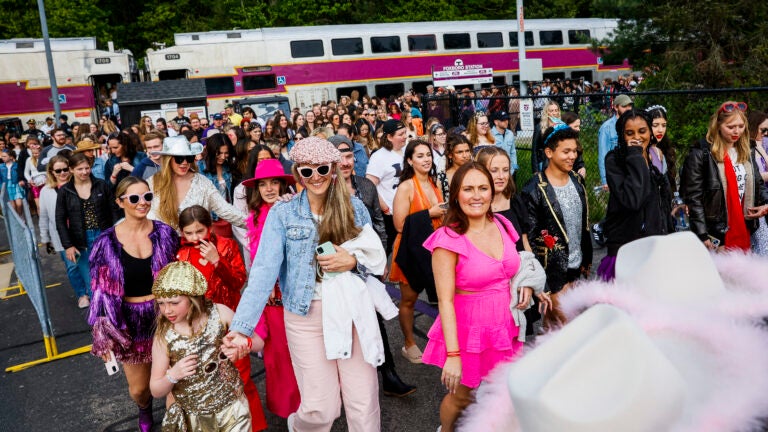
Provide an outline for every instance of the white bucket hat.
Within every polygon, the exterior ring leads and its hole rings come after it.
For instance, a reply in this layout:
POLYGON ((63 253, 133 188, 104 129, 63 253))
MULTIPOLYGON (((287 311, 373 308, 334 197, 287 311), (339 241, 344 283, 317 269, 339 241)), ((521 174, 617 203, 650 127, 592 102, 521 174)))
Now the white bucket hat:
POLYGON ((199 143, 190 143, 184 135, 179 135, 171 137, 166 137, 163 141, 163 146, 161 151, 150 152, 154 155, 175 156, 194 156, 203 152, 203 146, 199 143))
POLYGON ((543 337, 541 343, 518 360, 498 367, 478 389, 475 403, 464 412, 457 430, 492 432, 616 432, 715 432, 762 431, 759 420, 768 412, 768 373, 764 366, 768 360, 768 339, 764 330, 721 317, 692 312, 680 307, 675 315, 664 311, 625 311, 610 305, 594 305, 559 330, 543 337))

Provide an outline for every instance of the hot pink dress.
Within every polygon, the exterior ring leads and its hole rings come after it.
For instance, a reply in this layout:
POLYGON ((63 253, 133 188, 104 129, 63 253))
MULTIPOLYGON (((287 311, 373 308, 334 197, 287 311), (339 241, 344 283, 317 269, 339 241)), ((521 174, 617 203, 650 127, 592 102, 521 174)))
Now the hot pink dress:
MULTIPOLYGON (((426 240, 423 246, 432 252, 439 247, 458 254, 455 279, 456 289, 471 292, 475 294, 455 294, 454 303, 457 325, 457 332, 462 368, 461 384, 474 389, 498 363, 511 359, 521 350, 523 344, 517 340, 519 329, 515 324, 510 311, 510 280, 517 272, 520 266, 520 259, 515 246, 518 236, 511 223, 503 218, 493 218, 502 235, 504 251, 501 260, 494 259, 477 249, 465 235, 460 235, 448 227, 441 227, 426 240)), ((421 357, 424 363, 443 367, 446 360, 446 348, 440 316, 438 316, 428 333, 429 341, 421 357)))

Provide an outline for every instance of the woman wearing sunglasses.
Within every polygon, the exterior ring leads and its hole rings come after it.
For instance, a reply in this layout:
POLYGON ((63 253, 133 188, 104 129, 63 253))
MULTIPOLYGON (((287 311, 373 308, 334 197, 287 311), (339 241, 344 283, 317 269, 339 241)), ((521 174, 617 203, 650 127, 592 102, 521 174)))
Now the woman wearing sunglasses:
POLYGON ((356 432, 374 432, 380 430, 380 416, 377 373, 374 363, 383 363, 383 348, 374 310, 361 307, 353 328, 350 316, 342 311, 341 304, 355 306, 369 295, 367 289, 363 287, 358 296, 339 298, 355 288, 369 274, 383 272, 386 260, 380 240, 373 229, 367 209, 359 199, 351 197, 338 167, 341 159, 340 152, 327 140, 311 136, 298 142, 290 152, 294 174, 304 186, 304 190, 288 202, 275 204, 269 211, 259 244, 270 246, 258 248, 249 277, 249 282, 224 342, 229 347, 237 348, 241 356, 248 352, 247 336, 251 335, 278 280, 284 307, 286 335, 301 398, 299 409, 288 417, 288 431, 329 430, 340 411, 343 398, 349 431, 356 432), (349 323, 340 333, 334 323, 349 323))
POLYGON ((71 180, 59 190, 56 206, 56 226, 66 258, 77 266, 78 271, 86 285, 86 294, 78 299, 78 306, 82 308, 88 307, 90 294, 91 280, 89 266, 89 257, 95 240, 102 230, 109 228, 120 215, 112 206, 112 195, 110 189, 105 182, 94 177, 91 173, 91 164, 85 153, 75 153, 69 159, 69 169, 72 174, 71 180))
POLYGON ((179 213, 192 205, 199 205, 209 211, 216 213, 219 218, 239 227, 245 227, 245 215, 226 201, 211 181, 201 174, 197 173, 196 156, 204 151, 202 145, 198 143, 190 143, 183 134, 178 136, 165 138, 163 142, 163 150, 156 153, 162 155, 161 168, 149 181, 150 187, 159 199, 153 201, 148 217, 152 219, 161 220, 175 229, 179 229, 179 213))
POLYGON ((145 181, 136 177, 129 176, 117 185, 115 202, 125 213, 124 221, 106 230, 94 241, 91 259, 91 270, 94 277, 93 296, 88 322, 92 327, 93 345, 91 353, 107 361, 113 355, 123 366, 131 398, 139 408, 139 431, 149 432, 153 426, 152 401, 149 385, 151 368, 152 341, 156 317, 152 285, 160 270, 175 259, 179 238, 174 230, 162 222, 149 220, 150 204, 157 199, 145 181))
POLYGON ((706 137, 690 149, 685 161, 681 178, 681 195, 688 207, 691 229, 711 251, 719 247, 749 251, 751 247, 750 234, 758 228, 758 219, 768 214, 768 194, 756 163, 750 151, 746 114, 747 103, 729 101, 722 104, 711 117, 706 137))
POLYGON ((68 183, 71 177, 68 159, 62 155, 54 155, 48 163, 46 171, 46 185, 40 190, 39 217, 40 241, 46 244, 46 249, 49 254, 58 252, 65 265, 68 278, 78 300, 79 308, 88 308, 88 287, 79 272, 77 265, 67 258, 57 230, 55 218, 58 190, 68 183))

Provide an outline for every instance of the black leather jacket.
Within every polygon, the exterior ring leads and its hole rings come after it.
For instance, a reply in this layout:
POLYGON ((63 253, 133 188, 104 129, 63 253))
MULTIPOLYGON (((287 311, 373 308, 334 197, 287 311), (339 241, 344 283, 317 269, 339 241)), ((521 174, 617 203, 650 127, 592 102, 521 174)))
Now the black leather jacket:
MULTIPOLYGON (((723 243, 728 226, 728 219, 724 187, 720 177, 718 165, 711 153, 711 145, 703 138, 694 146, 690 150, 686 158, 681 175, 680 194, 688 206, 691 229, 702 241, 707 240, 710 235, 719 239, 723 243)), ((748 207, 759 206, 768 202, 768 191, 764 186, 762 179, 759 175, 753 175, 748 181, 754 182, 754 203, 747 203, 748 207)), ((758 227, 757 220, 746 220, 746 226, 750 232, 754 232, 758 227)), ((760 173, 755 161, 750 152, 750 159, 753 169, 753 173, 760 173)))
MULTIPOLYGON (((72 179, 58 191, 56 210, 56 227, 64 249, 74 246, 82 250, 87 248, 86 228, 84 224, 85 220, 82 210, 82 205, 72 179)), ((91 175, 92 186, 90 199, 95 201, 96 213, 100 229, 104 230, 111 227, 119 214, 110 189, 104 181, 91 175)))
MULTIPOLYGON (((570 244, 566 230, 563 214, 554 189, 549 182, 545 174, 542 172, 534 175, 522 190, 522 196, 527 208, 530 224, 529 241, 533 251, 545 269, 547 276, 547 289, 555 294, 567 283, 566 278, 570 244), (547 235, 557 239, 552 247, 547 246, 545 238, 547 235)), ((582 227, 580 245, 582 256, 582 261, 580 267, 582 274, 588 275, 592 264, 593 252, 589 224, 588 203, 583 178, 571 170, 569 175, 578 192, 582 205, 582 227)))
POLYGON ((377 193, 376 186, 368 178, 357 176, 353 174, 351 177, 352 185, 356 192, 355 196, 362 201, 366 207, 369 213, 372 222, 372 226, 381 239, 382 243, 386 249, 387 239, 387 235, 377 193))

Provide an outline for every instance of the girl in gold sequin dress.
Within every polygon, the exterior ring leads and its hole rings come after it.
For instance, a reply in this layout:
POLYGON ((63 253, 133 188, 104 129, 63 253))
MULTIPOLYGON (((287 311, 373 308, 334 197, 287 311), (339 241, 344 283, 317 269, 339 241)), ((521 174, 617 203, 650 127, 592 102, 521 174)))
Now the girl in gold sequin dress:
MULTIPOLYGON (((221 342, 228 329, 234 312, 224 305, 212 303, 203 296, 208 288, 204 276, 188 262, 173 262, 161 271, 152 288, 159 308, 158 323, 153 346, 153 359, 150 386, 153 396, 162 397, 171 393, 175 400, 166 412, 162 426, 162 432, 177 431, 251 432, 251 416, 238 371, 231 362, 221 342)), ((254 335, 252 350, 261 351, 264 341, 254 335)))

